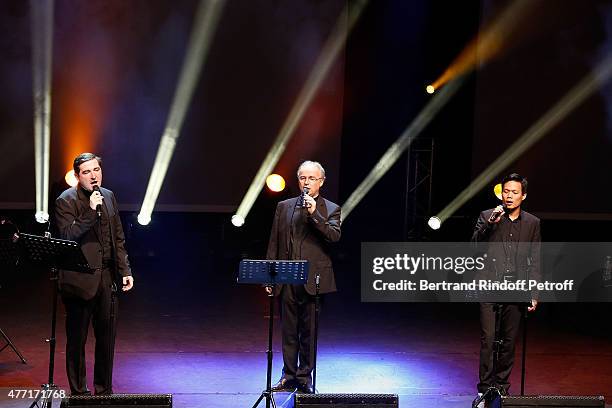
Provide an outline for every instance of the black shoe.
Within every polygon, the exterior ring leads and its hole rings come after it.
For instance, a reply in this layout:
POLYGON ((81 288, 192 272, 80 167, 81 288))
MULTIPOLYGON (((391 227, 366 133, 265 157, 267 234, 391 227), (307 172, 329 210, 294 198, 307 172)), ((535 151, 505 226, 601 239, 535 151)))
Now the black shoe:
POLYGON ((300 393, 305 394, 314 394, 314 391, 312 385, 306 384, 298 384, 297 389, 299 390, 296 392, 300 393))
POLYGON ((297 385, 296 381, 291 379, 281 378, 276 384, 272 385, 271 390, 273 392, 292 392, 296 389, 297 385))
POLYGON ((80 392, 71 392, 70 396, 90 396, 92 395, 91 391, 87 390, 86 391, 80 392))

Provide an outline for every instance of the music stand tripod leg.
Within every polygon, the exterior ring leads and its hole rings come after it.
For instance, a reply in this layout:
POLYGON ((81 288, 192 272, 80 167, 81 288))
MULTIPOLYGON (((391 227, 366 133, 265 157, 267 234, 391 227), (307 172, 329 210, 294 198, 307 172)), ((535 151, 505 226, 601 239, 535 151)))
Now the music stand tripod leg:
POLYGON ((259 397, 253 406, 253 408, 257 407, 261 401, 265 398, 266 402, 266 408, 270 408, 270 406, 276 408, 276 405, 273 393, 271 389, 273 353, 272 347, 273 333, 274 303, 275 301, 274 286, 266 286, 271 289, 269 294, 268 292, 269 304, 269 313, 268 336, 268 348, 266 352, 267 358, 267 367, 266 388, 259 397))
POLYGON ((527 340, 527 330, 528 310, 528 306, 523 304, 522 311, 523 329, 522 344, 521 367, 521 390, 520 395, 524 396, 525 389, 526 367, 527 340))
POLYGON ((53 286, 53 301, 52 310, 51 333, 50 338, 46 340, 49 344, 49 360, 48 383, 42 385, 41 390, 37 398, 30 406, 30 408, 52 408, 54 391, 58 390, 58 386, 54 384, 54 366, 56 343, 57 306, 58 302, 58 272, 56 268, 51 268, 50 273, 50 280, 53 286), (42 405, 38 405, 39 400, 42 400, 42 405))
POLYGON ((320 304, 320 275, 317 274, 315 281, 316 282, 315 303, 314 339, 313 350, 313 393, 316 393, 316 385, 317 363, 318 341, 319 322, 320 304))
POLYGON ((10 347, 15 353, 19 357, 23 364, 27 364, 27 363, 25 359, 18 349, 17 349, 15 345, 5 332, 0 328, 0 335, 2 336, 6 343, 1 349, 0 347, 0 352, 4 350, 5 348, 10 347))

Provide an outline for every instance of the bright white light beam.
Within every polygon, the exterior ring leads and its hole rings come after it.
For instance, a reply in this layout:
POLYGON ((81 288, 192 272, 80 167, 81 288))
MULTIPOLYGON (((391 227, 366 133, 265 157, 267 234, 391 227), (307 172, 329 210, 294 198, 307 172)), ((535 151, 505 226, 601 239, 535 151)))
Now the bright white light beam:
POLYGON ((272 173, 275 167, 285 150, 288 143, 321 84, 346 41, 346 39, 355 25, 367 3, 367 0, 357 0, 350 3, 350 14, 348 2, 339 18, 334 29, 328 38, 309 76, 299 94, 291 110, 261 166, 252 181, 236 212, 232 217, 232 223, 236 226, 242 225, 264 185, 267 176, 272 173))
POLYGON ((36 210, 35 217, 37 222, 44 223, 49 220, 48 207, 49 195, 49 164, 50 136, 52 61, 53 16, 54 0, 30 0, 31 12, 32 62, 34 116, 34 139, 36 210))
POLYGON ((185 115, 198 80, 223 9, 226 0, 201 0, 195 17, 188 47, 164 132, 162 136, 141 208, 138 217, 138 222, 143 225, 147 225, 151 219, 151 215, 158 197, 178 139, 185 115))
POLYGON ((612 55, 610 55, 576 85, 556 104, 550 109, 536 122, 515 142, 490 165, 465 189, 437 215, 442 223, 455 213, 459 208, 490 183, 493 178, 510 165, 521 155, 542 138, 572 111, 589 97, 601 86, 610 79, 612 72, 612 55))
POLYGON ((464 77, 457 77, 433 95, 428 103, 394 143, 389 148, 383 155, 378 162, 366 177, 352 193, 342 206, 342 220, 345 221, 348 216, 371 189, 388 171, 416 138, 431 121, 439 111, 457 91, 464 77))

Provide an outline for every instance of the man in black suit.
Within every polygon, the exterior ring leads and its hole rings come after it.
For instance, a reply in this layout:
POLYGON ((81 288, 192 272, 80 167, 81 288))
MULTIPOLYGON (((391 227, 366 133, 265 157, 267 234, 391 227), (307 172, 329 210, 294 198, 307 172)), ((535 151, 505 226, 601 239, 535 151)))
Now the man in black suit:
POLYGON ((95 347, 94 390, 96 394, 112 394, 112 378, 117 308, 117 285, 121 283, 123 292, 133 288, 133 280, 124 243, 125 240, 116 200, 112 191, 101 187, 102 179, 101 158, 91 153, 83 153, 75 158, 73 165, 74 172, 79 184, 64 191, 57 199, 55 205, 55 216, 60 238, 78 242, 91 268, 94 269, 92 274, 63 270, 59 274, 59 285, 66 312, 66 366, 68 379, 72 395, 91 394, 87 387, 85 359, 85 347, 89 325, 92 321, 96 342, 95 347))
POLYGON ((283 372, 281 379, 272 387, 272 391, 292 391, 297 388, 300 392, 313 393, 312 382, 314 339, 314 325, 316 281, 319 277, 319 293, 323 294, 336 291, 336 285, 330 256, 331 244, 339 240, 341 234, 340 207, 319 195, 319 190, 325 180, 325 171, 319 162, 305 161, 299 167, 297 173, 300 190, 309 189, 307 194, 278 203, 273 223, 267 254, 267 259, 290 260, 308 260, 310 265, 307 285, 281 285, 277 289, 281 304, 282 332, 283 372), (298 205, 303 199, 303 206, 298 205))
MULTIPOLYGON (((502 205, 482 212, 475 226, 472 238, 473 242, 488 242, 487 261, 487 271, 491 274, 490 278, 500 281, 530 279, 541 281, 540 262, 540 219, 520 208, 527 195, 527 179, 514 172, 502 180, 502 205)), ((481 339, 478 392, 480 396, 491 387, 497 388, 501 394, 507 394, 510 387, 509 377, 514 363, 515 345, 521 321, 522 307, 519 303, 480 303, 481 339), (502 341, 496 366, 493 371, 493 352, 495 336, 496 318, 495 311, 499 307, 500 323, 500 337, 502 341)), ((538 304, 535 293, 531 293, 531 299, 527 311, 534 312, 538 304)))

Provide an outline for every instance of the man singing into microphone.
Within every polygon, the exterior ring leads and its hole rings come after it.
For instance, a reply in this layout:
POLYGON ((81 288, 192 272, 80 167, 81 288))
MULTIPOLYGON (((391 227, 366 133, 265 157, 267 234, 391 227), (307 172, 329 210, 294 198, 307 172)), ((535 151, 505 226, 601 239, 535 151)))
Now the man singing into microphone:
POLYGON ((319 162, 305 161, 299 166, 297 173, 301 196, 278 203, 273 223, 266 259, 291 260, 308 260, 310 265, 307 285, 281 285, 276 289, 281 302, 283 373, 281 379, 272 387, 272 391, 292 391, 297 388, 299 392, 313 393, 312 382, 314 339, 314 325, 316 281, 319 277, 319 294, 327 293, 336 291, 335 280, 330 257, 331 243, 339 241, 341 233, 340 207, 321 196, 319 191, 325 180, 325 171, 319 162))
MULTIPOLYGON (((473 242, 489 242, 487 251, 489 272, 495 275, 495 279, 500 280, 535 279, 540 281, 540 219, 520 208, 527 195, 527 179, 515 172, 502 180, 502 205, 482 212, 475 226, 472 238, 473 242)), ((521 319, 521 303, 480 303, 481 336, 480 359, 478 390, 479 397, 489 389, 495 387, 501 395, 506 395, 510 387, 509 379, 514 362, 515 346, 521 319), (500 308, 499 315, 501 317, 499 337, 502 341, 499 351, 498 361, 494 364, 493 360, 496 320, 495 308, 500 308)), ((538 303, 533 294, 527 310, 531 312, 535 310, 538 303)), ((486 406, 482 400, 478 405, 479 408, 486 406)))
POLYGON ((74 159, 73 167, 74 173, 78 180, 78 186, 65 190, 57 199, 55 205, 56 226, 62 239, 75 241, 79 243, 88 263, 93 270, 92 274, 63 270, 59 274, 59 285, 66 312, 66 365, 68 381, 72 395, 90 394, 86 382, 85 347, 90 321, 92 322, 95 339, 94 391, 97 395, 112 394, 112 377, 117 309, 117 287, 121 286, 121 291, 129 291, 133 286, 133 280, 124 243, 124 234, 115 197, 112 191, 101 187, 102 179, 101 158, 91 153, 83 153, 74 159))

